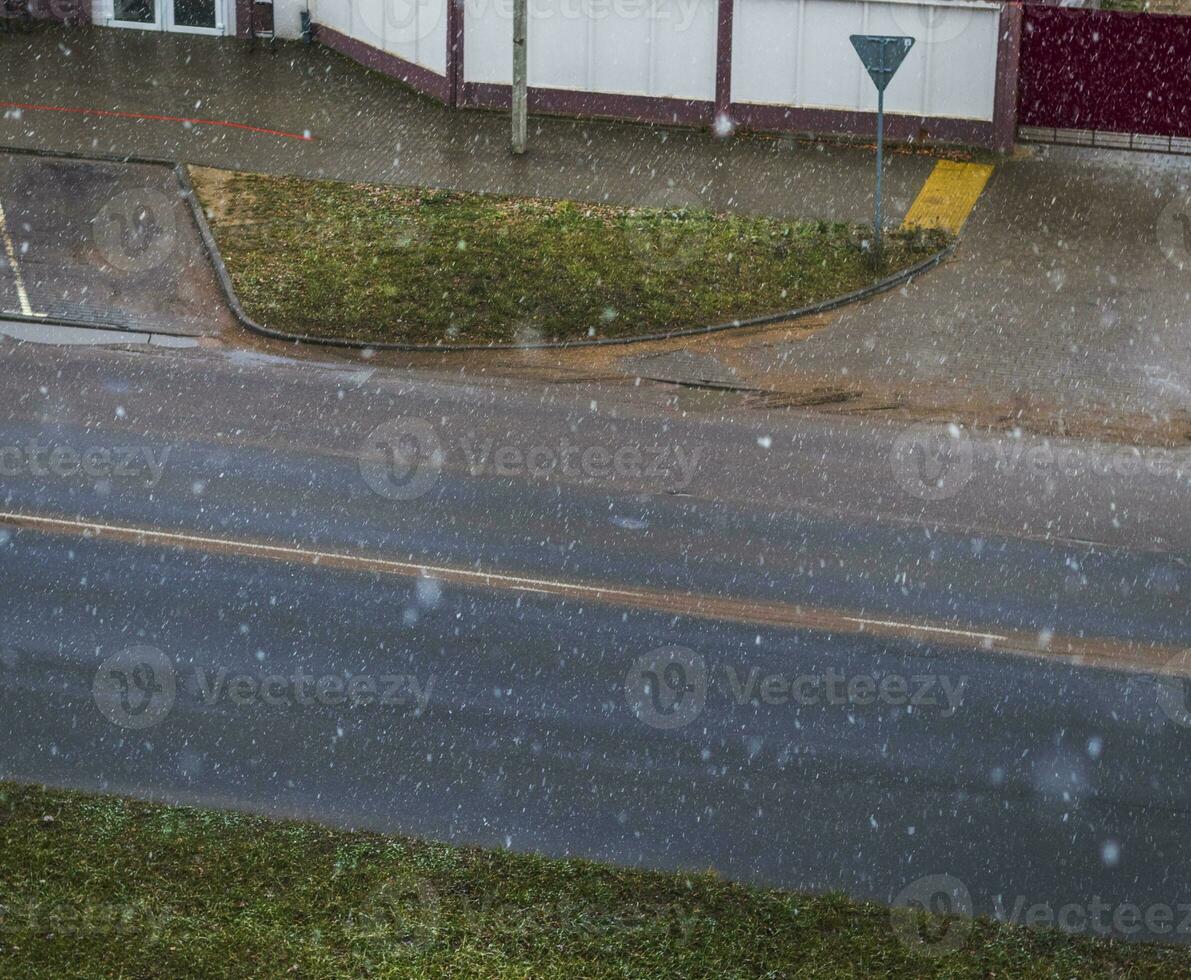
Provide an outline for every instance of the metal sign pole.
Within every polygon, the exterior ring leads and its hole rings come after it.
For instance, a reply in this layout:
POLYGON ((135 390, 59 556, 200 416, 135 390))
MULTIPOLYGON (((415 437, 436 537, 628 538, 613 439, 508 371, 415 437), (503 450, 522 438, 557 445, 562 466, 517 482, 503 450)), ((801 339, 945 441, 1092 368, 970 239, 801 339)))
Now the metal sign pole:
POLYGON ((875 220, 874 224, 875 234, 875 263, 881 265, 883 242, 882 194, 884 110, 883 105, 884 93, 883 89, 878 91, 877 136, 876 186, 875 203, 875 220))
POLYGON ((874 264, 879 266, 882 260, 883 240, 883 152, 884 130, 884 91, 914 44, 915 38, 905 36, 851 35, 849 39, 878 91, 877 127, 876 182, 874 210, 874 264))
POLYGON ((527 91, 528 87, 527 56, 527 17, 528 0, 514 0, 513 21, 512 122, 512 152, 519 155, 525 153, 527 141, 527 91))

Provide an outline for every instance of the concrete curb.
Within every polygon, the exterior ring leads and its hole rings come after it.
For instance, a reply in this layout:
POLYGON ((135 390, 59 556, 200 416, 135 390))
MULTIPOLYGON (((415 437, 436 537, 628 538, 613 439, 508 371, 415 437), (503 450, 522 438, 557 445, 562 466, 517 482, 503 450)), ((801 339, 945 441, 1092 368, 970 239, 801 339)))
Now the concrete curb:
MULTIPOLYGON (((354 350, 389 350, 409 352, 440 352, 542 350, 631 345, 744 329, 805 318, 865 300, 903 285, 940 264, 956 252, 958 241, 909 267, 852 292, 794 309, 716 324, 632 337, 587 339, 526 344, 408 344, 396 342, 372 342, 297 334, 277 330, 258 323, 246 313, 235 291, 232 280, 183 164, 175 161, 141 157, 75 153, 0 146, 0 152, 112 163, 128 163, 168 167, 172 170, 181 189, 230 311, 240 325, 254 334, 295 344, 354 350)), ((103 329, 124 329, 62 319, 30 318, 17 315, 10 318, 16 320, 103 329)))

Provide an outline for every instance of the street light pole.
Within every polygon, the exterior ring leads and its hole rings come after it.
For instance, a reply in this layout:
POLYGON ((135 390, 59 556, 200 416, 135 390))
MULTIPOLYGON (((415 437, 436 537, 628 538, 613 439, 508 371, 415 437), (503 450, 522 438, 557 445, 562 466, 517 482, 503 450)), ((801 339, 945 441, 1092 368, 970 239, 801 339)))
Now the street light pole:
POLYGON ((528 0, 514 0, 513 17, 512 126, 512 153, 519 155, 525 153, 527 141, 527 105, 528 83, 527 40, 528 0))

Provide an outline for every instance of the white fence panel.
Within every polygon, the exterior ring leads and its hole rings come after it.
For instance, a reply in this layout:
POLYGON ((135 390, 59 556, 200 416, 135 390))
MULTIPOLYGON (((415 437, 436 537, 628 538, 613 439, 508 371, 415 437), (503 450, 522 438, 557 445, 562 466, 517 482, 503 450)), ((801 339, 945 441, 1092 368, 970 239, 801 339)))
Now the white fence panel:
POLYGON ((438 73, 445 74, 447 42, 447 0, 312 0, 312 14, 314 21, 371 46, 438 73))
MULTIPOLYGON (((714 0, 531 0, 528 30, 530 85, 587 92, 681 98, 710 101, 714 99, 717 7, 714 0)), ((508 85, 511 81, 512 0, 467 0, 465 11, 464 69, 466 81, 508 85)))
POLYGON ((876 93, 848 39, 853 33, 911 35, 918 40, 886 91, 886 107, 890 112, 989 121, 993 118, 1000 7, 961 0, 860 2, 853 0, 736 0, 733 33, 732 97, 734 102, 845 110, 876 111, 876 93))

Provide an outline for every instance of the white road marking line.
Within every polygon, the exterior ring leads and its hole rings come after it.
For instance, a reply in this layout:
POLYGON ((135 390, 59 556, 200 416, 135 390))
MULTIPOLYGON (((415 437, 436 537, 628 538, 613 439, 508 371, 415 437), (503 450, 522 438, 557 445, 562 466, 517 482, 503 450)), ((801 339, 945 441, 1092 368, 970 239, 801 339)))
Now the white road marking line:
POLYGON ((215 546, 244 554, 313 559, 315 563, 321 560, 356 563, 363 567, 379 569, 410 577, 439 577, 489 586, 500 586, 555 595, 562 590, 589 594, 593 597, 619 596, 625 598, 646 599, 648 592, 587 585, 446 566, 440 566, 297 547, 150 529, 63 518, 51 518, 0 511, 0 521, 88 531, 108 532, 154 542, 215 546))
POLYGON ((916 624, 908 624, 900 621, 884 620, 858 617, 844 616, 846 620, 862 625, 870 625, 897 628, 911 628, 919 631, 951 635, 980 640, 984 642, 1000 642, 1010 639, 1005 635, 951 628, 916 624))
MULTIPOLYGON (((861 617, 826 608, 811 608, 780 602, 608 586, 366 556, 347 553, 68 518, 0 511, 0 524, 55 533, 77 533, 97 539, 132 541, 136 544, 217 549, 232 556, 298 560, 310 565, 398 575, 409 578, 431 577, 452 584, 607 603, 618 602, 671 616, 742 622, 750 625, 833 633, 850 632, 897 639, 916 638, 969 649, 968 642, 975 640, 987 651, 1151 675, 1191 676, 1191 663, 1176 662, 1174 650, 1157 644, 1137 644, 1112 638, 1053 636, 1042 644, 1036 634, 1025 632, 994 633, 904 620, 861 617)), ((1186 650, 1177 651, 1186 660, 1186 650)))
POLYGON ((6 216, 1 201, 0 204, 0 233, 10 265, 21 309, 22 314, 28 316, 35 316, 28 296, 20 268, 14 243, 8 230, 6 216))

